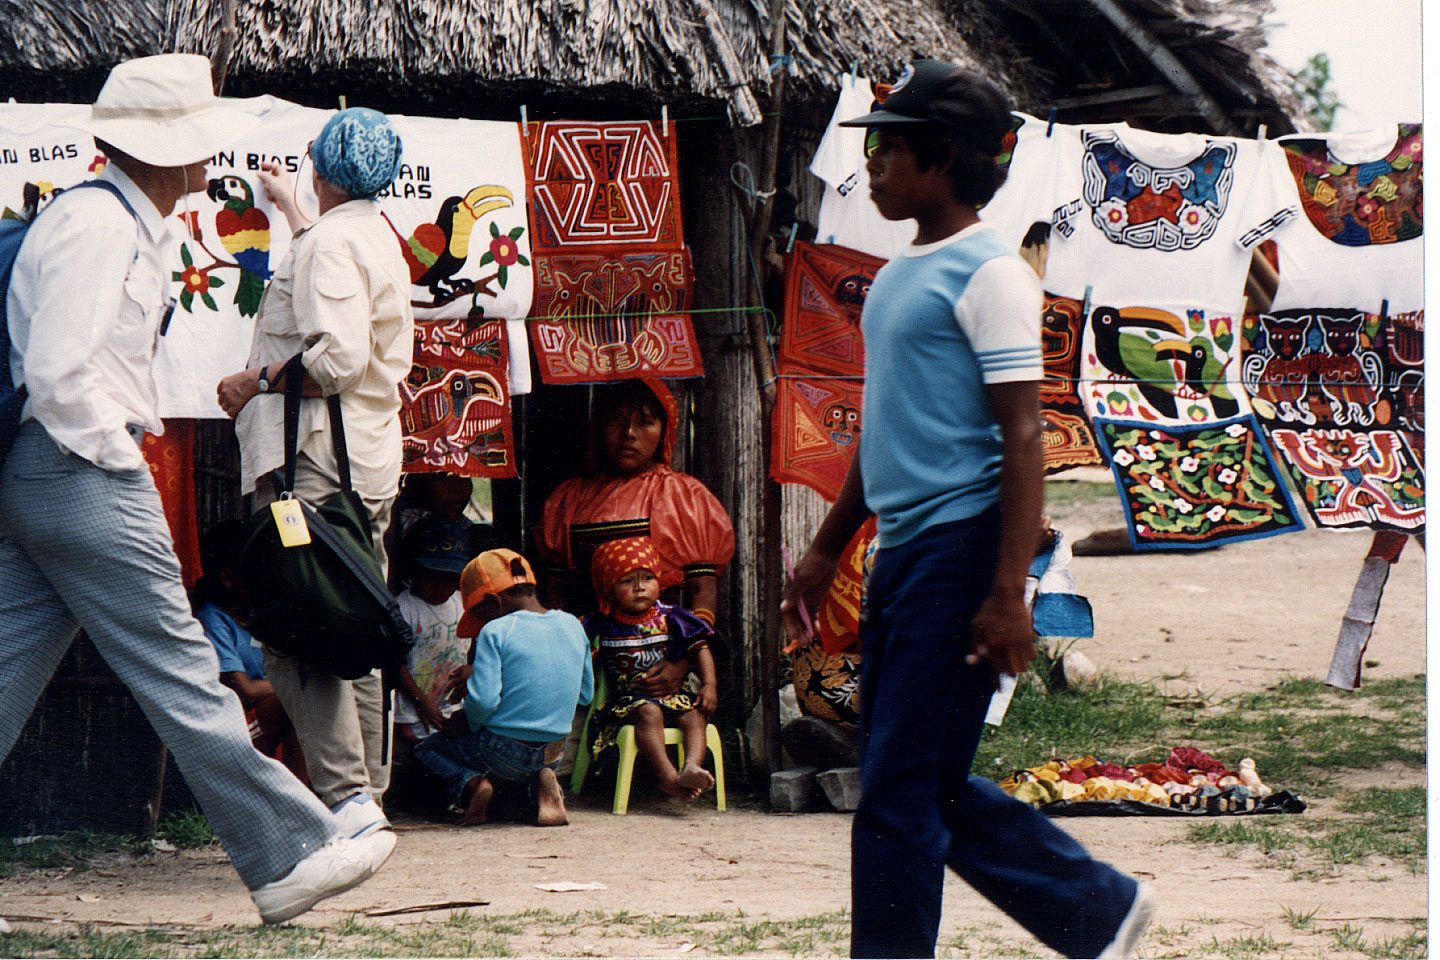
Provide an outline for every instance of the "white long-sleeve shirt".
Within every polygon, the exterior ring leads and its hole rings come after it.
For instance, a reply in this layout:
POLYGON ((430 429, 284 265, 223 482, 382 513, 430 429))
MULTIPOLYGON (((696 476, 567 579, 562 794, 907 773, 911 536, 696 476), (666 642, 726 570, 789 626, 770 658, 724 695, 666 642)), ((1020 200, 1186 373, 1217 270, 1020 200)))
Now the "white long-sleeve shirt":
MULTIPOLYGON (((401 464, 400 381, 409 373, 413 354, 413 315, 410 303, 410 278, 397 239, 374 200, 352 200, 327 211, 318 221, 296 233, 288 253, 276 269, 261 305, 248 366, 267 365, 273 379, 287 360, 303 351, 302 363, 326 396, 339 393, 355 490, 370 500, 396 496, 401 464)), ((242 460, 242 491, 252 493, 258 478, 284 465, 283 392, 254 396, 239 413, 236 425, 242 460)), ((325 399, 302 398, 297 448, 331 475, 336 471, 325 399)))
POLYGON ((170 239, 165 220, 145 193, 116 165, 109 164, 100 177, 118 186, 137 214, 133 218, 109 192, 97 189, 68 190, 35 220, 16 259, 7 301, 13 381, 29 391, 21 419, 37 419, 59 445, 104 469, 117 471, 144 467, 144 460, 126 425, 137 425, 156 435, 163 432, 152 369, 165 288, 165 251, 170 239))

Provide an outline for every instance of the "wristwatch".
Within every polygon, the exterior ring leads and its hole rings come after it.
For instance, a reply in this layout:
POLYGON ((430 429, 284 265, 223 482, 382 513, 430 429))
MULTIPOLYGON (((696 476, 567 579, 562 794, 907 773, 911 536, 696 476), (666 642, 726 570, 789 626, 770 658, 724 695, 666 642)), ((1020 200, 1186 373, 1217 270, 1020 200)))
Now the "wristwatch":
POLYGON ((262 367, 257 381, 257 385, 261 393, 268 393, 270 390, 270 382, 268 378, 268 365, 262 367))

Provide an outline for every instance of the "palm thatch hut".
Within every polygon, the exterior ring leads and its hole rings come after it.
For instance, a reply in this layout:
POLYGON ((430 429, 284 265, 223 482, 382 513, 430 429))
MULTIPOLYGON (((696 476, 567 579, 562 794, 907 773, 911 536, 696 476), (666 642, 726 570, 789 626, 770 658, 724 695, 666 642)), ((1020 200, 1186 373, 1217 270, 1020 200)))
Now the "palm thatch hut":
MULTIPOLYGON (((738 714, 759 698, 772 671, 761 639, 779 578, 777 540, 806 543, 825 506, 808 490, 767 488, 762 387, 765 377, 764 325, 737 308, 758 302, 762 279, 753 275, 770 209, 735 187, 749 175, 760 192, 788 181, 799 219, 816 220, 821 184, 806 172, 845 71, 890 80, 912 56, 945 58, 983 73, 1010 91, 1021 108, 1044 117, 1053 106, 1062 121, 1125 119, 1154 129, 1289 133, 1298 114, 1279 68, 1261 52, 1268 0, 534 0, 114 0, 0 0, 0 95, 35 101, 90 101, 115 61, 168 50, 211 55, 230 95, 276 93, 309 105, 332 106, 338 97, 406 114, 516 120, 523 105, 530 119, 658 117, 664 104, 678 127, 687 237, 696 267, 696 307, 738 309, 697 315, 707 377, 681 389, 685 436, 676 464, 704 480, 732 514, 739 549, 721 584, 722 633, 732 639, 726 671, 738 714)), ((585 391, 557 387, 520 400, 522 481, 501 482, 495 491, 516 536, 533 523, 548 491, 575 468, 585 391)), ((199 432, 214 449, 202 458, 201 499, 210 520, 237 510, 223 436, 199 432)))

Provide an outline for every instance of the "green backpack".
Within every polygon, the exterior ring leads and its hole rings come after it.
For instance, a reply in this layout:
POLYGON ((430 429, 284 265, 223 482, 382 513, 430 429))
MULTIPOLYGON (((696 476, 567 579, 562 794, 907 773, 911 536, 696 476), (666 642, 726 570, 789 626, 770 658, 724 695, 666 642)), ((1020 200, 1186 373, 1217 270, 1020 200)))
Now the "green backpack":
MULTIPOLYGON (((379 668, 401 667, 414 642, 412 630, 386 585, 374 550, 368 511, 352 486, 339 396, 329 396, 328 406, 341 489, 314 508, 298 499, 312 542, 288 548, 282 544, 274 512, 265 508, 250 519, 241 550, 239 572, 252 601, 249 630, 262 643, 301 662, 311 670, 355 680, 379 668)), ((304 371, 298 355, 285 366, 285 461, 283 486, 276 480, 279 499, 293 498, 297 451, 300 392, 304 371)))

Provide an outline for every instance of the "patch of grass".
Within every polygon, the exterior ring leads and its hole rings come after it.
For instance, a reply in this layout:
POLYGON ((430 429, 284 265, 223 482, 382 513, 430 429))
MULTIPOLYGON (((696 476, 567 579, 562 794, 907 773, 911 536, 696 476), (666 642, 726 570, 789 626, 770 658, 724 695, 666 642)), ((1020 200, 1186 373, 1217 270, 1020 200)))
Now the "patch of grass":
POLYGON ((0 838, 0 877, 6 877, 25 870, 69 870, 82 873, 89 869, 94 858, 107 854, 126 853, 143 856, 150 852, 147 842, 128 836, 77 831, 18 844, 6 838, 0 838))
POLYGON ((1364 939, 1363 934, 1363 928, 1356 928, 1347 922, 1341 927, 1332 929, 1328 931, 1333 938, 1337 949, 1348 950, 1363 952, 1364 939))
POLYGON ((1424 787, 1414 786, 1401 788, 1370 787, 1348 798, 1341 805, 1341 809, 1351 813, 1371 813, 1403 819, 1415 817, 1424 818, 1426 811, 1426 792, 1424 787))
POLYGON ((1292 944, 1288 942, 1279 942, 1264 932, 1222 941, 1213 937, 1210 948, 1213 952, 1235 960, 1276 954, 1292 944))
POLYGON ((1116 496, 1115 484, 1074 480, 1049 480, 1046 484, 1045 494, 1047 508, 1054 516, 1065 513, 1065 507, 1075 507, 1098 502, 1112 502, 1116 496))
POLYGON ((162 818, 155 830, 155 836, 167 840, 180 849, 195 849, 216 842, 216 836, 209 821, 198 808, 193 807, 185 811, 173 811, 162 818))
POLYGON ((1297 838, 1285 830, 1271 823, 1260 823, 1252 819, 1224 822, 1209 821, 1190 825, 1187 834, 1188 839, 1193 842, 1226 845, 1234 844, 1255 846, 1266 853, 1286 848, 1297 842, 1297 838))
POLYGON ((1311 929, 1319 908, 1317 907, 1307 912, 1301 912, 1287 906, 1282 906, 1283 911, 1286 921, 1292 929, 1299 930, 1311 929))
POLYGON ((986 727, 977 752, 975 770, 1000 777, 1016 769, 1041 763, 1053 756, 1074 757, 1097 751, 1104 753, 1103 759, 1121 763, 1142 762, 1155 757, 1155 732, 1165 724, 1164 698, 1151 686, 1109 679, 1093 690, 1052 692, 1029 682, 1018 686, 1002 727, 986 727))
POLYGON ((1367 945, 1364 950, 1367 956, 1379 960, 1386 958, 1395 958, 1395 960, 1417 960, 1428 956, 1428 939, 1424 930, 1413 930, 1401 937, 1383 938, 1367 945))

